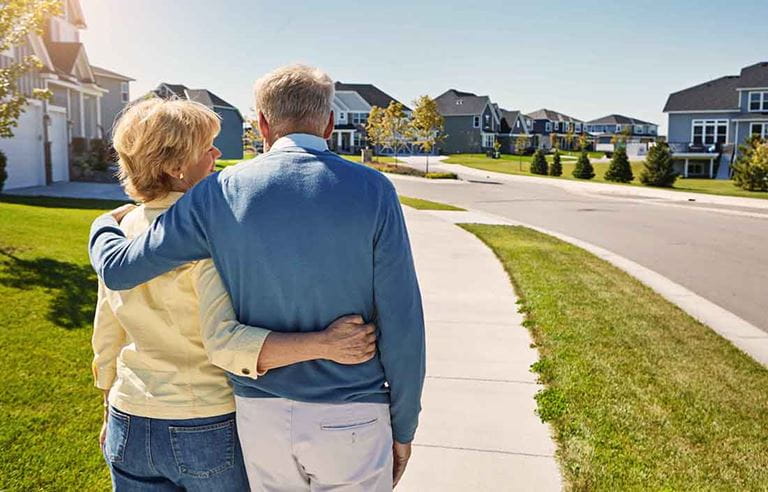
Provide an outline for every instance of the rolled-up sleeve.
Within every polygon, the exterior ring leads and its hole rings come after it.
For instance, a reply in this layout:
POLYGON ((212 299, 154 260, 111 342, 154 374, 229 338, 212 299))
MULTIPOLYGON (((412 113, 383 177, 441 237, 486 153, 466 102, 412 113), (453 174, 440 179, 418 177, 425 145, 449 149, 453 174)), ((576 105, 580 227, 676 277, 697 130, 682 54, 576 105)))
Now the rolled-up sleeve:
POLYGON ((106 285, 99 279, 97 302, 92 339, 92 345, 94 356, 92 363, 92 369, 95 386, 103 390, 110 390, 116 377, 116 360, 125 344, 126 334, 122 326, 119 322, 108 300, 106 285))
POLYGON ((195 264, 195 287, 198 298, 200 312, 203 343, 211 363, 233 374, 254 379, 265 373, 259 373, 257 368, 259 355, 270 330, 243 324, 238 321, 230 297, 212 260, 202 260, 195 264))
POLYGON ((390 390, 390 409, 394 439, 399 442, 407 443, 413 440, 421 407, 421 397, 425 373, 425 332, 421 297, 402 209, 394 189, 390 186, 382 200, 379 226, 374 245, 374 294, 379 332, 378 345, 381 361, 390 390))

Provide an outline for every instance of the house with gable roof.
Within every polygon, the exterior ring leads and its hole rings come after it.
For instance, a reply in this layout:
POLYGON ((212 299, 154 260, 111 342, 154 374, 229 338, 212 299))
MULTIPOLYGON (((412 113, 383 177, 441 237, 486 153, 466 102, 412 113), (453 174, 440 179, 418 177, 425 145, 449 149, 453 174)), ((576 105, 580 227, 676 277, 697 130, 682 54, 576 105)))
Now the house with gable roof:
POLYGON ((497 136, 501 129, 501 119, 498 106, 494 104, 488 95, 480 96, 473 93, 450 89, 435 98, 439 113, 443 116, 445 138, 440 145, 440 153, 448 154, 461 153, 479 153, 492 149, 497 136))
POLYGON ((616 114, 612 114, 586 122, 586 131, 590 133, 595 143, 595 150, 605 152, 609 154, 614 151, 614 138, 620 136, 626 139, 625 145, 629 156, 644 156, 650 144, 656 141, 658 134, 658 125, 638 119, 616 114))
MULTIPOLYGON (((385 108, 392 102, 397 100, 372 84, 364 84, 335 82, 335 93, 332 105, 335 120, 334 130, 329 140, 329 148, 337 153, 348 154, 356 153, 367 146, 364 129, 373 106, 385 108)), ((412 110, 403 104, 406 116, 410 116, 412 110)))
POLYGON ((553 141, 558 144, 558 148, 566 150, 571 150, 577 148, 578 144, 578 137, 587 132, 583 121, 556 111, 544 108, 527 114, 526 117, 532 121, 531 129, 533 145, 535 148, 548 150, 552 148, 553 141))
POLYGON ((112 122, 125 103, 104 105, 105 100, 127 101, 129 96, 128 84, 132 79, 114 72, 91 66, 85 48, 80 39, 80 31, 87 27, 79 0, 62 0, 62 15, 46 19, 43 34, 29 33, 25 44, 0 53, 0 66, 5 67, 30 55, 36 55, 42 63, 42 68, 24 75, 18 80, 19 90, 30 97, 35 89, 48 89, 53 96, 49 101, 29 100, 14 129, 12 138, 0 139, 0 150, 6 155, 8 163, 5 189, 44 185, 70 179, 70 155, 74 147, 87 148, 92 141, 108 138, 112 122), (118 84, 120 92, 110 84, 102 83, 105 79, 117 77, 126 85, 118 84))
POLYGON ((157 97, 166 98, 176 98, 196 101, 206 106, 218 114, 221 119, 221 131, 214 141, 214 145, 222 152, 222 159, 243 159, 243 146, 244 118, 238 109, 207 89, 191 89, 182 84, 161 83, 152 93, 157 97))
POLYGON ((739 148, 752 134, 768 140, 768 62, 761 62, 742 68, 739 75, 728 75, 670 94, 663 111, 668 114, 668 139, 676 169, 683 177, 707 177, 727 180, 731 174, 730 165, 738 156, 739 148))

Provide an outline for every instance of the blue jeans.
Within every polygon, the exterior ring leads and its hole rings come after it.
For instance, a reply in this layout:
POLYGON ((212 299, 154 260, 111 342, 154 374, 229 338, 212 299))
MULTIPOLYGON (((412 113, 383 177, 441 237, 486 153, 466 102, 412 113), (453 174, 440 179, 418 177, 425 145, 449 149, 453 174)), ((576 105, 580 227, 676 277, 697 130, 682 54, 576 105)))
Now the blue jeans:
POLYGON ((106 439, 103 451, 110 469, 114 490, 118 492, 161 491, 176 491, 247 492, 249 488, 236 426, 235 413, 207 418, 172 420, 147 418, 130 415, 111 407, 109 413, 106 439))

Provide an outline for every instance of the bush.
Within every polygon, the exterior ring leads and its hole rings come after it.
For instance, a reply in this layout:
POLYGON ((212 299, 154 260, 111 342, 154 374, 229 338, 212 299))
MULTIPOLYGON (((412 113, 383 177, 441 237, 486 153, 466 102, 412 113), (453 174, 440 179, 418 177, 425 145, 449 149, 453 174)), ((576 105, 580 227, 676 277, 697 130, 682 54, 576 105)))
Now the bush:
POLYGON ((605 174, 604 179, 608 181, 626 183, 633 181, 634 177, 629 160, 627 156, 626 150, 623 146, 619 146, 614 153, 608 169, 605 174))
POLYGON ((548 164, 543 150, 539 149, 535 153, 530 166, 530 172, 533 174, 544 175, 548 175, 548 164))
POLYGON ((8 176, 6 171, 7 163, 7 159, 4 153, 0 150, 0 192, 2 192, 3 187, 6 180, 8 176))
POLYGON ((424 177, 430 179, 458 179, 458 177, 455 173, 451 172, 429 172, 431 173, 426 173, 424 177))
POLYGON ((739 158, 733 165, 733 179, 736 186, 748 191, 768 191, 768 143, 761 140, 755 136, 748 141, 746 145, 741 148, 741 153, 739 158))
POLYGON ((594 169, 590 161, 587 150, 582 150, 573 172, 573 176, 578 179, 591 179, 595 177, 594 169))
POLYGON ((549 176, 562 176, 562 168, 560 151, 556 150, 553 157, 553 161, 549 169, 549 176))
POLYGON ((644 162, 644 168, 641 173, 640 180, 644 185, 662 187, 672 187, 678 176, 673 167, 672 158, 668 143, 664 142, 659 142, 650 149, 644 162))

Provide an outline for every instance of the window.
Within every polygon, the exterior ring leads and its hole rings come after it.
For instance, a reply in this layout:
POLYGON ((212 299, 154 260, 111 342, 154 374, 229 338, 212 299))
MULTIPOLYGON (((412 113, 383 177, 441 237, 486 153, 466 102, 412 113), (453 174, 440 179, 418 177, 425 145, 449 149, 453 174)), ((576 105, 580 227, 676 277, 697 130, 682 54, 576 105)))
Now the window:
POLYGON ((495 135, 491 133, 483 133, 483 147, 486 148, 492 148, 495 141, 495 135))
POLYGON ((339 120, 342 121, 346 121, 346 113, 342 112, 340 112, 339 115, 339 120))
POLYGON ((691 175, 703 175, 704 173, 704 168, 702 164, 701 163, 693 162, 689 162, 688 167, 688 174, 691 175))
POLYGON ((635 133, 638 134, 644 134, 644 129, 642 125, 636 125, 635 128, 635 133))
POLYGON ((547 132, 551 132, 552 130, 552 123, 550 122, 546 122, 545 125, 545 131, 547 132))
POLYGON ((534 124, 533 120, 529 120, 531 119, 527 120, 527 125, 529 129, 531 129, 533 128, 533 124, 534 124))
POLYGON ((559 131, 560 126, 559 122, 554 122, 554 129, 555 131, 559 131))
POLYGON ((723 144, 727 142, 728 128, 728 120, 694 120, 692 123, 692 143, 695 145, 711 145, 716 143, 723 144))
POLYGON ((768 112, 768 92, 749 92, 749 112, 768 112))
POLYGON ((615 133, 620 133, 622 130, 622 125, 618 124, 616 125, 615 126, 615 133))
POLYGON ((575 123, 575 130, 577 133, 581 133, 582 129, 582 124, 580 123, 575 123))
POLYGON ((125 103, 129 102, 129 83, 127 82, 121 82, 121 100, 124 104, 125 103))
POLYGON ((766 139, 768 138, 768 122, 764 123, 751 123, 751 134, 755 135, 759 135, 761 138, 766 139))
POLYGON ((368 113, 350 113, 350 118, 353 124, 365 124, 367 121, 368 117, 368 113))
POLYGON ((480 116, 474 116, 473 119, 473 127, 475 128, 479 128, 480 126, 480 116))

